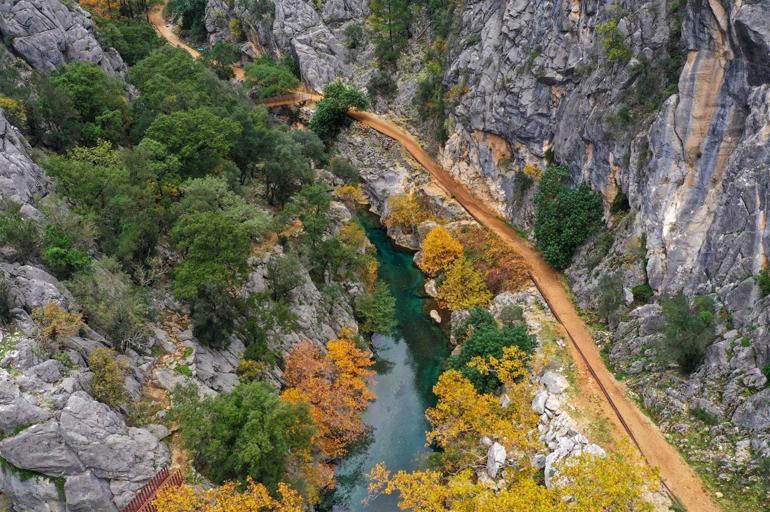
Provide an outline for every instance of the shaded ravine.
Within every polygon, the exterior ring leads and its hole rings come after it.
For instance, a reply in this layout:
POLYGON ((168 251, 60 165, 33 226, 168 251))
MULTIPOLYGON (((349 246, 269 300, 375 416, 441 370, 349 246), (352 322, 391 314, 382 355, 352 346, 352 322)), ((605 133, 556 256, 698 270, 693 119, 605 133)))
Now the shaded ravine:
POLYGON ((368 482, 366 476, 376 464, 382 462, 391 470, 415 470, 429 451, 425 444, 425 434, 429 426, 425 418, 425 410, 436 403, 432 388, 436 381, 448 352, 446 336, 425 310, 429 299, 422 296, 424 277, 412 262, 412 253, 396 247, 375 219, 362 213, 357 219, 365 229, 371 242, 375 245, 380 266, 379 277, 388 284, 396 300, 396 313, 399 324, 394 336, 373 336, 373 343, 376 354, 376 382, 371 387, 377 397, 364 414, 364 421, 372 430, 369 442, 340 463, 337 469, 336 511, 392 512, 398 510, 396 496, 379 496, 366 502, 368 482))

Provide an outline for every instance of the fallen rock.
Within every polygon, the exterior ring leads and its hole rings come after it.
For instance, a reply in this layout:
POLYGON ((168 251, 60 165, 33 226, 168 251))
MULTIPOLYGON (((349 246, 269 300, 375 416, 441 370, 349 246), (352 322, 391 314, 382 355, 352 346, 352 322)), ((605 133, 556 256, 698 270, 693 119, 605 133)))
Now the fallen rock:
POLYGON ((495 478, 500 470, 504 467, 507 454, 504 446, 496 442, 489 448, 487 455, 487 463, 486 467, 487 473, 491 478, 495 478))

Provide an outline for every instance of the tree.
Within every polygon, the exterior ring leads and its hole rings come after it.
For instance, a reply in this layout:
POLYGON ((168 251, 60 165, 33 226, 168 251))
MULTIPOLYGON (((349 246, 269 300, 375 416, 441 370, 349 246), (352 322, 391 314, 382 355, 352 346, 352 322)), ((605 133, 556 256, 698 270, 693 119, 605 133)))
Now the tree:
POLYGON ((366 293, 360 296, 356 302, 356 312, 362 321, 361 328, 364 332, 370 335, 376 333, 383 335, 391 335, 394 331, 397 325, 397 321, 395 317, 395 309, 396 305, 395 300, 387 284, 381 281, 378 281, 372 293, 366 293))
POLYGON ((180 25, 184 34, 188 35, 191 39, 196 40, 204 39, 207 33, 204 20, 206 7, 206 0, 170 0, 167 5, 166 8, 172 18, 181 19, 180 25))
POLYGON ((309 126, 321 139, 330 140, 334 138, 345 125, 350 122, 346 112, 351 108, 364 109, 368 106, 368 99, 364 93, 353 87, 346 85, 338 79, 325 86, 323 99, 318 102, 309 126))
POLYGON ((246 82, 249 87, 255 88, 257 96, 261 98, 269 98, 279 96, 299 87, 300 81, 294 74, 290 68, 280 63, 275 63, 267 56, 262 56, 249 65, 245 67, 246 82))
POLYGON ((284 371, 287 387, 282 395, 285 400, 296 403, 306 403, 310 405, 310 412, 317 429, 313 442, 329 460, 343 456, 351 444, 360 439, 366 430, 361 415, 375 395, 366 386, 374 372, 369 369, 373 364, 370 354, 356 347, 354 342, 341 333, 340 339, 330 341, 327 345, 328 352, 324 355, 312 342, 304 341, 295 346, 285 360, 284 371))
POLYGON ((73 242, 61 226, 52 224, 45 227, 43 238, 43 246, 42 257, 48 269, 59 279, 67 279, 77 272, 83 270, 89 266, 91 260, 87 252, 79 248, 74 247, 73 242))
POLYGON ((624 302, 624 293, 622 281, 622 276, 617 272, 612 274, 604 274, 600 279, 598 285, 597 308, 597 312, 604 321, 609 321, 610 318, 624 302))
POLYGON ((175 269, 173 291, 178 298, 190 300, 197 297, 202 286, 210 286, 222 290, 233 290, 243 281, 250 244, 249 233, 245 226, 236 223, 221 212, 210 211, 182 215, 173 227, 171 237, 175 247, 182 255, 184 259, 175 269))
POLYGON ((441 226, 437 226, 430 231, 424 240, 419 265, 422 270, 430 275, 434 276, 442 272, 448 268, 459 258, 463 256, 463 248, 462 244, 453 238, 446 229, 441 226))
POLYGON ((115 48, 128 66, 132 66, 147 56, 153 50, 162 46, 165 42, 155 31, 152 25, 145 20, 109 20, 105 18, 96 17, 96 22, 99 34, 106 46, 115 48))
POLYGON ((463 257, 457 259, 447 272, 445 278, 438 289, 437 301, 444 307, 451 310, 467 309, 477 306, 482 306, 488 303, 492 297, 483 279, 475 270, 470 262, 463 257))
POLYGON ((224 162, 241 130, 240 126, 232 120, 216 114, 211 108, 198 108, 193 110, 175 112, 169 115, 161 114, 154 120, 147 130, 146 137, 165 145, 180 161, 184 176, 198 177, 211 173, 215 174, 222 172, 224 162))
POLYGON ((661 299, 664 318, 662 343, 660 347, 662 357, 672 357, 686 375, 695 371, 703 361, 706 349, 713 341, 715 336, 714 315, 714 304, 710 298, 703 296, 696 296, 691 307, 683 293, 673 297, 661 299))
POLYGON ((37 225, 34 220, 23 217, 21 213, 21 205, 9 199, 4 199, 0 201, 0 246, 9 246, 14 248, 24 260, 34 257, 37 252, 40 241, 39 230, 37 225))
POLYGON ((305 510, 303 501, 300 495, 285 483, 278 483, 278 492, 279 498, 272 497, 268 489, 263 485, 247 478, 245 490, 234 482, 228 482, 213 489, 205 490, 188 485, 166 487, 159 490, 153 502, 154 509, 159 512, 301 512, 305 510))
POLYGON ((292 254, 288 254, 282 257, 272 257, 268 263, 267 270, 267 279, 270 285, 273 300, 285 300, 289 298, 291 292, 304 282, 303 273, 303 268, 301 262, 297 256, 292 254))
POLYGON ((461 346, 459 354, 453 356, 449 359, 448 366, 461 372, 474 386, 479 392, 486 393, 494 392, 501 384, 500 380, 493 374, 484 374, 470 364, 476 358, 502 358, 505 348, 515 346, 524 354, 531 354, 536 346, 536 339, 528 333, 526 327, 522 325, 498 329, 496 325, 485 324, 473 329, 470 336, 461 346))
POLYGON ((213 47, 202 52, 201 56, 204 63, 212 69, 220 79, 227 80, 233 77, 232 65, 236 63, 240 55, 239 50, 229 43, 221 40, 216 42, 213 47))
POLYGON ((303 236, 309 245, 311 250, 315 250, 318 246, 322 238, 330 226, 331 221, 330 216, 330 212, 331 196, 326 186, 319 183, 316 183, 305 187, 294 197, 290 206, 290 210, 298 215, 303 224, 303 236))
POLYGON ((112 407, 115 407, 126 402, 128 398, 123 382, 126 370, 126 364, 117 360, 115 352, 110 349, 102 347, 98 347, 89 354, 88 361, 89 368, 92 373, 90 384, 91 395, 98 400, 112 407))
POLYGON ((307 161, 303 156, 302 148, 286 133, 280 132, 276 135, 272 149, 266 160, 264 167, 265 188, 267 200, 272 204, 283 204, 287 201, 301 188, 312 181, 312 173, 307 161))
POLYGON ((602 197, 583 182, 573 190, 563 184, 570 175, 569 170, 562 166, 549 166, 543 174, 535 200, 535 234, 538 246, 547 261, 556 268, 564 268, 569 265, 576 249, 600 228, 602 219, 602 197))
POLYGON ((349 160, 338 157, 335 157, 331 162, 330 171, 336 176, 346 183, 355 183, 358 181, 359 175, 358 171, 352 165, 349 160))
POLYGON ((198 290, 198 294, 192 301, 190 308, 190 316, 193 333, 198 340, 209 346, 220 349, 229 347, 231 336, 235 330, 239 311, 237 299, 231 296, 227 291, 210 284, 204 284, 198 290))
POLYGON ((199 398, 195 387, 179 388, 172 395, 172 417, 178 421, 182 443, 192 456, 192 461, 197 470, 213 481, 220 484, 228 480, 243 480, 249 477, 265 484, 268 488, 273 489, 284 479, 290 458, 307 450, 314 431, 306 405, 291 403, 281 399, 265 384, 260 381, 237 385, 232 391, 212 397, 199 398))
POLYGON ((395 226, 407 231, 411 232, 415 226, 428 219, 429 215, 425 212, 415 193, 395 195, 389 197, 387 202, 388 208, 388 214, 384 224, 390 226, 395 226))
POLYGON ((389 66, 395 64, 407 42, 408 29, 411 16, 408 0, 371 0, 370 5, 371 15, 368 19, 373 31, 373 39, 375 43, 375 54, 380 66, 389 66))
POLYGON ((43 145, 57 151, 68 149, 77 144, 81 137, 83 128, 80 115, 67 91, 60 87, 50 78, 46 76, 39 76, 35 84, 37 95, 28 102, 28 122, 30 130, 30 143, 34 145, 43 145))
POLYGON ((303 129, 290 130, 291 139, 296 142, 301 151, 303 156, 317 165, 323 163, 327 158, 325 145, 314 131, 303 129))
POLYGON ((359 47, 363 41, 364 33, 363 29, 361 25, 356 23, 351 23, 345 27, 343 32, 346 38, 346 45, 348 48, 355 49, 359 47))

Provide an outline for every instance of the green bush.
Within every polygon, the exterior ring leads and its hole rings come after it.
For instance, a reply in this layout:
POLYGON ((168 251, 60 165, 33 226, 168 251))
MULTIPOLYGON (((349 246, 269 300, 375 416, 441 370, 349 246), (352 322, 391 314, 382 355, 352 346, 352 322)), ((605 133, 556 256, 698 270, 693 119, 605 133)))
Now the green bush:
POLYGON ((293 452, 308 449, 314 432, 313 424, 305 404, 292 404, 281 400, 267 384, 260 382, 250 382, 236 387, 230 392, 211 397, 199 398, 196 386, 178 389, 172 394, 172 417, 178 421, 182 443, 191 454, 193 464, 198 471, 217 484, 230 480, 244 480, 248 477, 263 483, 272 489, 285 478, 289 458, 293 452))
POLYGON ((39 229, 36 223, 32 220, 26 218, 21 215, 21 206, 8 199, 0 201, 0 246, 9 246, 15 249, 22 260, 28 260, 35 257, 37 253, 40 241, 39 229))
POLYGON ((535 233, 538 248, 542 251, 546 260, 556 268, 564 268, 569 265, 575 252, 586 240, 600 229, 602 220, 602 197, 583 182, 575 190, 566 186, 565 182, 570 176, 568 169, 562 166, 548 166, 540 180, 540 186, 535 198, 535 233))
POLYGON ((190 308, 190 315, 193 334, 198 340, 207 345, 219 349, 228 348, 231 338, 235 330, 238 317, 238 302, 226 291, 211 285, 204 285, 198 290, 198 294, 192 302, 190 308))
POLYGON ((762 372, 765 376, 767 378, 767 382, 770 386, 770 363, 766 363, 762 368, 762 372))
POLYGON ((356 183, 359 177, 359 173, 347 159, 336 157, 331 162, 331 172, 346 183, 356 183))
POLYGON ((324 87, 324 98, 317 103, 316 110, 310 122, 310 127, 321 139, 330 140, 334 138, 344 126, 350 122, 346 112, 352 107, 361 110, 366 108, 369 103, 366 95, 354 87, 346 85, 337 79, 324 87))
POLYGON ((512 327, 525 322, 524 311, 521 306, 513 305, 506 305, 501 311, 499 315, 499 319, 504 326, 512 327))
POLYGON ((596 32, 599 37, 599 41, 606 54, 607 59, 614 62, 620 62, 624 64, 628 62, 633 54, 628 46, 623 35, 618 28, 618 20, 614 19, 596 25, 596 32))
POLYGON ((520 324, 512 327, 507 326, 500 328, 490 322, 488 317, 482 313, 480 308, 476 308, 477 312, 474 319, 466 323, 466 332, 470 334, 461 346, 459 355, 450 357, 448 364, 449 368, 458 370, 469 379, 477 390, 482 393, 494 392, 501 384, 495 375, 484 375, 467 365, 474 357, 502 357, 504 347, 516 346, 529 355, 536 347, 536 339, 528 334, 526 326, 520 324))
POLYGON ((228 80, 233 77, 232 65, 236 63, 240 56, 240 50, 228 42, 220 40, 212 47, 203 51, 201 57, 204 63, 215 72, 218 77, 223 80, 228 80))
POLYGON ((356 23, 351 23, 345 27, 343 32, 346 38, 346 46, 349 48, 354 49, 359 47, 363 41, 364 33, 363 29, 361 25, 356 23))
POLYGON ((716 417, 708 411, 700 407, 695 407, 690 409, 690 414, 697 419, 710 426, 716 425, 719 422, 717 417, 716 417))
POLYGON ((87 252, 79 248, 75 248, 69 236, 65 233, 63 228, 58 225, 51 224, 46 226, 43 237, 43 244, 42 257, 48 269, 59 279, 68 279, 74 274, 87 268, 90 264, 91 259, 87 252))
POLYGON ((82 307, 88 325, 105 336, 120 351, 139 346, 146 341, 148 334, 146 322, 149 318, 150 312, 146 299, 130 280, 129 276, 125 274, 115 260, 107 258, 92 263, 90 270, 78 273, 68 283, 68 287, 82 307))
POLYGON ((268 262, 267 269, 267 278, 272 295, 272 300, 286 300, 290 298, 290 293, 304 282, 302 263, 296 255, 288 254, 282 257, 274 257, 268 262))
POLYGON ((770 267, 764 267, 759 273, 756 277, 756 280, 761 292, 762 296, 767 296, 770 292, 770 267))
POLYGON ((648 283, 643 283, 632 288, 632 292, 634 299, 637 303, 645 304, 650 302, 650 301, 654 295, 654 292, 651 287, 648 283))
POLYGON ((604 275, 600 278, 597 291, 597 312, 603 320, 609 321, 612 316, 624 303, 624 293, 622 279, 622 275, 618 273, 604 275))
POLYGON ((372 334, 376 333, 384 335, 391 335, 394 331, 397 325, 395 314, 395 299, 391 293, 389 287, 383 281, 378 281, 372 293, 366 293, 359 297, 356 303, 356 313, 361 320, 361 330, 367 334, 372 334))
POLYGON ((261 57, 252 64, 246 66, 245 71, 247 85, 256 88, 257 94, 260 98, 268 98, 282 95, 296 88, 300 85, 300 81, 291 69, 286 65, 282 63, 275 63, 268 57, 261 57))
POLYGON ((390 74, 385 71, 378 71, 372 75, 367 84, 367 90, 371 98, 379 97, 390 98, 394 97, 397 92, 397 85, 390 74))
POLYGON ((0 325, 6 325, 14 319, 11 311, 14 307, 13 300, 11 295, 10 286, 1 271, 0 274, 0 325))
POLYGON ((105 45, 117 49, 126 64, 132 66, 145 57, 155 49, 163 46, 164 40, 158 36, 152 25, 145 19, 124 20, 95 17, 98 32, 105 45))
POLYGON ((661 357, 674 360, 679 366, 683 373, 690 374, 698 368, 703 361, 707 347, 713 342, 715 336, 714 315, 714 304, 710 298, 703 296, 696 296, 691 306, 683 293, 673 297, 661 299, 661 304, 664 316, 663 331, 663 338, 660 350, 661 357))

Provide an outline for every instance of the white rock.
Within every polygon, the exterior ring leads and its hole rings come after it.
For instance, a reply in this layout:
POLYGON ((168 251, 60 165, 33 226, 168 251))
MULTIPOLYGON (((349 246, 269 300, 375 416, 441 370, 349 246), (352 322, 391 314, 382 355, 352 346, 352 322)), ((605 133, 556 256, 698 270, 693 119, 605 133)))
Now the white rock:
POLYGON ((545 408, 552 411, 558 411, 561 406, 561 400, 555 395, 549 395, 545 403, 545 408))
POLYGON ((502 408, 506 408, 510 405, 511 401, 510 397, 506 394, 503 394, 500 400, 500 404, 502 408))
POLYGON ((487 473, 491 478, 495 478, 504 465, 507 454, 505 448, 499 443, 495 442, 489 449, 487 455, 487 473))
POLYGON ((440 324, 442 321, 441 317, 437 310, 432 309, 429 313, 430 316, 435 322, 440 324))
POLYGON ((541 382, 551 394, 560 394, 569 387, 567 380, 563 376, 552 371, 546 371, 540 379, 541 382))
POLYGON ((532 407, 535 412, 539 415, 543 415, 545 411, 545 405, 548 398, 548 393, 544 390, 539 390, 535 396, 532 402, 532 407))

